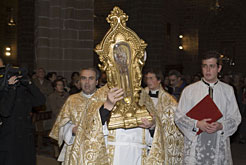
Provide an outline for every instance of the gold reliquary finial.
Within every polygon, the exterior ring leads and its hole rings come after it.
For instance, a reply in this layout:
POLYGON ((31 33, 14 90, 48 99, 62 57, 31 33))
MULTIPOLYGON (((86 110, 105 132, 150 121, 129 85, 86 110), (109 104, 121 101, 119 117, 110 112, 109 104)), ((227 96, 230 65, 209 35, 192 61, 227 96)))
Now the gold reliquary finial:
POLYGON ((126 26, 126 21, 128 20, 128 16, 118 7, 114 7, 113 11, 108 15, 107 20, 111 27, 104 37, 100 44, 96 45, 95 51, 99 56, 100 63, 99 67, 102 71, 106 72, 107 78, 107 84, 110 89, 116 87, 124 89, 124 99, 117 102, 111 113, 111 116, 108 125, 108 129, 125 128, 129 128, 138 127, 138 125, 142 124, 141 118, 147 118, 148 120, 152 120, 152 118, 146 108, 146 107, 139 105, 139 92, 141 91, 142 69, 144 65, 145 61, 145 49, 147 45, 143 40, 138 37, 136 33, 126 26))
POLYGON ((111 11, 111 15, 110 13, 106 19, 109 24, 110 22, 111 27, 117 25, 119 23, 120 23, 124 26, 126 26, 126 21, 128 21, 128 16, 118 7, 114 7, 113 11, 111 11))

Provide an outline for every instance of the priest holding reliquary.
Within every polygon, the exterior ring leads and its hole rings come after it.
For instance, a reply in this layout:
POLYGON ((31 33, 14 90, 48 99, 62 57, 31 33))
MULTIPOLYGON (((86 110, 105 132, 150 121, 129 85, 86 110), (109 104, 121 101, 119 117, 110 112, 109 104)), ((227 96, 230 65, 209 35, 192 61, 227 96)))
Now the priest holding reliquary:
MULTIPOLYGON (((161 133, 156 133, 157 139, 156 137, 155 145, 151 146, 153 151, 150 152, 150 148, 153 140, 148 129, 138 127, 145 124, 142 121, 143 118, 149 122, 147 123, 153 126, 155 122, 149 112, 150 111, 155 109, 149 105, 150 109, 148 111, 145 105, 139 103, 141 88, 141 82, 142 76, 141 72, 144 64, 146 55, 145 50, 147 44, 137 36, 137 34, 126 26, 126 21, 128 20, 128 16, 116 6, 107 18, 107 20, 111 27, 100 44, 96 47, 95 51, 96 51, 102 64, 99 66, 101 70, 106 72, 107 76, 107 86, 109 89, 118 88, 124 90, 123 99, 117 102, 111 112, 109 119, 103 127, 104 129, 105 142, 106 142, 109 160, 109 164, 132 164, 136 165, 157 163, 158 164, 164 162, 164 154, 163 149, 164 145, 161 133)), ((161 129, 160 127, 156 129, 161 129)))
MULTIPOLYGON (((162 111, 157 111, 150 97, 145 91, 141 89, 142 69, 146 59, 146 54, 145 49, 147 45, 144 41, 137 36, 137 34, 126 26, 126 22, 129 18, 125 13, 116 6, 107 18, 107 20, 111 27, 101 42, 96 46, 95 50, 98 55, 101 63, 98 67, 107 74, 107 84, 101 88, 96 90, 96 85, 98 82, 96 70, 89 68, 81 71, 80 76, 81 76, 82 92, 69 97, 62 109, 50 134, 51 137, 58 140, 60 145, 65 142, 59 158, 66 165, 88 164, 123 165, 154 165, 170 164, 168 154, 164 147, 169 147, 176 142, 171 140, 167 142, 164 126, 163 116, 165 116, 162 111), (151 134, 149 128, 154 129, 154 134, 151 134)), ((172 110, 176 107, 167 105, 166 109, 172 110)), ((181 165, 182 155, 176 157, 181 165)))
POLYGON ((170 149, 171 147, 182 146, 183 140, 181 133, 177 136, 176 132, 178 131, 174 123, 173 113, 176 108, 176 101, 164 104, 158 110, 146 91, 141 89, 142 71, 146 58, 146 53, 145 49, 147 45, 144 41, 137 36, 137 34, 126 26, 126 21, 128 20, 128 16, 116 6, 107 18, 107 20, 111 27, 101 42, 95 49, 102 64, 99 66, 102 71, 106 72, 107 76, 107 86, 110 90, 115 87, 123 89, 124 93, 124 98, 116 103, 107 122, 104 126, 104 134, 106 139, 106 143, 109 156, 110 164, 124 165, 127 164, 137 165, 154 164, 182 164, 182 151, 176 153, 176 149, 170 149), (164 129, 167 128, 165 118, 162 116, 167 116, 167 112, 171 118, 170 122, 174 124, 167 130, 164 129), (179 142, 175 141, 175 136, 182 139, 179 142), (169 135, 171 138, 167 137, 169 131, 173 133, 169 135), (154 134, 149 133, 154 130, 154 134), (170 150, 173 152, 169 153, 170 150))

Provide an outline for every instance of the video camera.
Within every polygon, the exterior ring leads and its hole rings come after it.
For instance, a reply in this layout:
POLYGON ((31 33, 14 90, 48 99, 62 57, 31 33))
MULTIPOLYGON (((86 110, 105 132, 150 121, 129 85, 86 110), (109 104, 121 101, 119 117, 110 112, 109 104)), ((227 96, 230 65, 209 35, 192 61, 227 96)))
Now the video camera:
POLYGON ((12 76, 16 76, 19 81, 13 85, 15 86, 24 85, 24 86, 28 85, 29 81, 28 74, 28 72, 26 68, 13 67, 12 65, 8 64, 4 67, 1 67, 0 70, 0 91, 4 90, 8 90, 9 84, 8 85, 8 81, 12 76))

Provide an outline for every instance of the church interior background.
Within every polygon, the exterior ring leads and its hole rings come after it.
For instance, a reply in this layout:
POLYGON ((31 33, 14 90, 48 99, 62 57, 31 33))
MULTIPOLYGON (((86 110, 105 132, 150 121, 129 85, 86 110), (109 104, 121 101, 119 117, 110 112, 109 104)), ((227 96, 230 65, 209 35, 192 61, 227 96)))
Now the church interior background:
POLYGON ((114 6, 118 6, 130 17, 126 25, 134 30, 148 45, 146 50, 148 58, 145 67, 151 67, 160 69, 165 72, 171 69, 176 69, 180 71, 184 74, 193 74, 200 71, 200 57, 202 53, 208 50, 217 50, 222 54, 224 66, 223 72, 235 72, 246 73, 245 65, 246 65, 245 47, 246 39, 246 14, 245 10, 246 2, 242 0, 208 0, 204 1, 198 0, 136 0, 132 1, 128 0, 107 0, 103 1, 97 0, 28 0, 23 1, 13 0, 2 0, 0 3, 0 53, 5 62, 20 66, 25 66, 32 70, 38 67, 43 67, 48 71, 55 71, 66 77, 70 77, 71 72, 78 71, 81 67, 92 66, 97 66, 99 61, 97 56, 94 51, 95 46, 100 42, 109 28, 106 18, 114 6))
MULTIPOLYGON (((147 49, 147 60, 145 66, 160 69, 166 73, 171 69, 177 69, 184 75, 192 75, 200 71, 200 61, 202 53, 209 50, 216 50, 220 52, 224 67, 222 73, 239 73, 246 74, 246 9, 246 0, 102 0, 0 0, 0 55, 6 63, 27 67, 31 71, 39 67, 45 68, 47 72, 55 72, 69 79, 72 72, 79 71, 82 67, 97 66, 99 62, 98 56, 94 51, 95 46, 100 42, 110 27, 106 20, 114 6, 120 7, 129 17, 127 24, 141 38, 148 44, 147 49)), ((246 163, 246 161, 243 154, 236 153, 245 149, 239 145, 232 149, 236 163, 246 163)), ((38 160, 47 161, 39 157, 38 160)))

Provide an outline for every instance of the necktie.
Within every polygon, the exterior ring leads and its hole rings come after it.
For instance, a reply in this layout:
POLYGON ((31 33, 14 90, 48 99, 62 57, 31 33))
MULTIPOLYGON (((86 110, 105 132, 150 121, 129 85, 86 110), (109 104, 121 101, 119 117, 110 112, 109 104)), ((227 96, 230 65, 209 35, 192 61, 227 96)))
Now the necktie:
POLYGON ((155 92, 157 93, 151 93, 153 92, 149 91, 149 96, 152 97, 158 98, 158 95, 159 91, 155 92))
POLYGON ((213 89, 209 84, 209 95, 213 100, 213 89))

